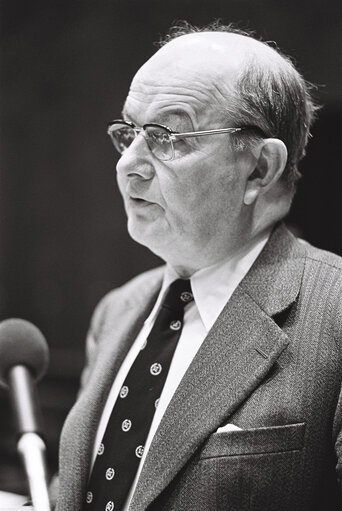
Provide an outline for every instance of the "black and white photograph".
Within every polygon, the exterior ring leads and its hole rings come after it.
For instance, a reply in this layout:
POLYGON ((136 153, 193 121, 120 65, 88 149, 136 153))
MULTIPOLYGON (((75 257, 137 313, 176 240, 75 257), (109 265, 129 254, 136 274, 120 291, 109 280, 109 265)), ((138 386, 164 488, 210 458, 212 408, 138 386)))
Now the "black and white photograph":
POLYGON ((209 0, 0 0, 0 511, 342 511, 342 503, 342 115, 342 7, 339 1, 209 0))

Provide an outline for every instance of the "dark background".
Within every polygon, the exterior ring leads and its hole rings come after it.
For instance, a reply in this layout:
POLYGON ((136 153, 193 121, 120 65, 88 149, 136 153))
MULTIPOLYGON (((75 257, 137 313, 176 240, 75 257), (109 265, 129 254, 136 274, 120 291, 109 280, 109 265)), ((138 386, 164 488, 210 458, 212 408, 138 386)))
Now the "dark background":
MULTIPOLYGON (((175 20, 185 19, 194 24, 206 24, 219 16, 224 23, 238 22, 241 27, 253 29, 266 40, 275 40, 283 51, 292 55, 306 78, 319 85, 318 98, 324 107, 314 128, 307 155, 301 166, 303 175, 289 221, 306 239, 318 246, 342 254, 341 220, 342 216, 340 151, 342 143, 341 123, 342 111, 342 10, 338 1, 230 0, 130 0, 92 1, 0 0, 1 31, 0 58, 1 73, 0 126, 1 132, 0 241, 0 320, 10 317, 21 317, 33 322, 44 332, 51 350, 51 361, 48 373, 38 388, 47 434, 50 471, 55 471, 57 464, 58 437, 66 414, 74 401, 83 360, 84 339, 92 310, 104 293, 138 273, 159 263, 158 259, 128 238, 125 218, 115 181, 116 156, 106 133, 106 122, 118 117, 130 82, 136 70, 157 49, 153 45, 175 20)), ((25 492, 25 485, 15 453, 15 442, 6 390, 0 390, 0 490, 25 492)))

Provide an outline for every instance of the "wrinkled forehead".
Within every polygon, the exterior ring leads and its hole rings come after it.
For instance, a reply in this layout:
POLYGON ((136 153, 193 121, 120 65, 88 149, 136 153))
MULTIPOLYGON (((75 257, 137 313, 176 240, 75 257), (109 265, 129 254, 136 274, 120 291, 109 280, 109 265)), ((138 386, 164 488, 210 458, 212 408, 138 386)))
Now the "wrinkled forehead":
POLYGON ((163 111, 171 109, 179 111, 183 110, 190 115, 199 115, 201 111, 223 111, 235 89, 236 81, 243 65, 245 54, 242 42, 229 34, 202 33, 182 36, 170 42, 154 54, 139 70, 133 79, 128 97, 125 106, 125 111, 143 110, 146 119, 149 115, 155 115, 154 108, 163 111))

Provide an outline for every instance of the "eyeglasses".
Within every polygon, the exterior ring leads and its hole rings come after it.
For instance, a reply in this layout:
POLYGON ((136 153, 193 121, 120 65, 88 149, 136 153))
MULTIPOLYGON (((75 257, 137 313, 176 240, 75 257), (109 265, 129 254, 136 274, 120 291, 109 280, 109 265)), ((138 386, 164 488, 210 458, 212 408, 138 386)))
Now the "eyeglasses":
POLYGON ((179 133, 175 132, 167 126, 159 124, 153 123, 146 124, 142 127, 137 127, 132 122, 120 120, 114 120, 109 123, 107 132, 111 139, 114 146, 120 154, 124 153, 132 143, 138 135, 142 132, 148 146, 152 153, 161 161, 167 161, 175 158, 175 152, 174 143, 182 139, 193 137, 203 136, 227 133, 234 133, 245 129, 241 127, 214 129, 210 130, 189 132, 179 133))

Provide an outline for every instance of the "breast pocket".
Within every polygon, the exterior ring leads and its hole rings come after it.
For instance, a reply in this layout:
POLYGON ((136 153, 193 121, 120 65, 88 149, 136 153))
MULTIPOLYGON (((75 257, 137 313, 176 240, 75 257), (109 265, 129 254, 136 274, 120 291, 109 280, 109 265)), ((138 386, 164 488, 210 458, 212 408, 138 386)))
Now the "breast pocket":
POLYGON ((254 455, 270 453, 279 453, 289 451, 301 450, 304 444, 305 428, 305 422, 299 423, 278 426, 249 429, 215 433, 211 435, 200 454, 200 459, 206 459, 215 457, 230 456, 254 455))
POLYGON ((291 509, 302 509, 301 504, 304 473, 304 444, 306 423, 302 423, 214 433, 203 446, 197 459, 196 476, 200 475, 203 501, 211 496, 212 500, 205 509, 214 509, 218 511, 269 511, 287 511, 291 509), (214 486, 211 485, 214 480, 214 486))

